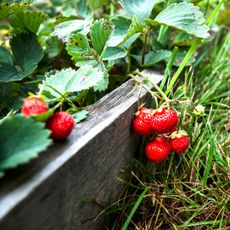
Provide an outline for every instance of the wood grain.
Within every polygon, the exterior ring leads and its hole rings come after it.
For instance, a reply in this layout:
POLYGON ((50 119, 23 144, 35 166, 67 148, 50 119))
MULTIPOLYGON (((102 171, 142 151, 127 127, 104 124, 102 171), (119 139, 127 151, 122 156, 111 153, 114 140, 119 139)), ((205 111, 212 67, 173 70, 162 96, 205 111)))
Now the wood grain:
MULTIPOLYGON (((107 203, 109 199, 115 200, 122 191, 123 186, 115 177, 124 177, 122 170, 125 169, 130 162, 136 150, 139 143, 139 137, 131 132, 130 127, 134 112, 137 106, 137 99, 140 93, 140 90, 133 91, 134 86, 131 81, 128 81, 90 107, 90 116, 84 121, 76 125, 76 127, 71 136, 66 142, 53 145, 49 150, 41 154, 39 158, 30 163, 8 172, 4 178, 0 180, 0 229, 3 230, 74 230, 78 229, 91 230, 103 229, 103 218, 94 219, 107 203)), ((140 98, 145 102, 148 95, 143 89, 140 98)), ((155 80, 157 83, 161 80, 162 76, 155 74, 155 80)))

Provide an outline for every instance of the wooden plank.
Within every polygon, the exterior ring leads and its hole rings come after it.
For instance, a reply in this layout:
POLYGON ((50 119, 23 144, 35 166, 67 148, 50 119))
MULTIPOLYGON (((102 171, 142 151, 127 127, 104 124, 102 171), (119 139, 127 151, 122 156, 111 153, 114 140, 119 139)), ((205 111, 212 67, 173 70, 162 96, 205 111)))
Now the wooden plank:
MULTIPOLYGON (((26 165, 18 167, 16 170, 9 171, 5 177, 0 180, 0 229, 5 230, 14 230, 18 229, 29 230, 51 230, 102 229, 103 222, 102 218, 94 219, 102 209, 100 204, 105 205, 109 198, 116 199, 123 189, 123 185, 115 177, 124 177, 121 171, 127 166, 136 150, 139 142, 138 136, 132 133, 130 129, 130 125, 137 105, 137 99, 140 93, 138 89, 133 91, 134 86, 132 82, 128 81, 93 105, 90 109, 90 115, 84 122, 77 124, 71 136, 66 142, 56 144, 47 151, 41 154, 39 158, 26 165)), ((140 97, 144 102, 148 95, 143 89, 140 97)), ((153 76, 157 83, 162 79, 162 75, 157 74, 153 76)))

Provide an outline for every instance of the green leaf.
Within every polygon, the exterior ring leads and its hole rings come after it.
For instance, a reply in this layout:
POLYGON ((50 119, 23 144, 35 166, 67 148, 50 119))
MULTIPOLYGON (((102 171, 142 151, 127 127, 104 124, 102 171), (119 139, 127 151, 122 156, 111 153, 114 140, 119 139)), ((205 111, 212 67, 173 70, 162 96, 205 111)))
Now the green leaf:
POLYGON ((59 105, 58 103, 56 106, 50 109, 44 113, 42 114, 30 116, 36 121, 39 122, 46 122, 54 113, 56 109, 59 105))
POLYGON ((138 39, 141 34, 142 33, 136 33, 133 35, 125 41, 120 44, 120 47, 127 49, 130 48, 133 43, 138 39))
POLYGON ((0 47, 0 82, 8 81, 12 81, 16 80, 20 77, 18 73, 16 67, 15 69, 13 57, 9 51, 5 48, 4 47, 0 47))
POLYGON ((68 41, 66 47, 68 54, 72 56, 72 60, 76 61, 76 62, 80 61, 91 60, 96 58, 94 55, 93 51, 90 46, 86 36, 80 33, 76 33, 78 34, 73 34, 69 40, 68 41))
POLYGON ((20 75, 20 79, 17 80, 19 80, 27 76, 33 72, 37 67, 38 62, 39 63, 43 56, 43 52, 41 47, 37 40, 36 36, 32 35, 34 34, 28 34, 22 33, 15 36, 14 36, 10 42, 11 47, 14 57, 16 65, 20 67, 21 68, 20 75))
POLYGON ((35 121, 31 118, 27 118, 20 115, 11 116, 3 120, 0 124, 1 135, 0 136, 0 172, 10 168, 14 168, 21 164, 29 162, 32 159, 38 156, 38 152, 39 153, 47 149, 47 147, 53 142, 49 138, 50 132, 44 128, 44 123, 40 123, 35 121))
POLYGON ((140 35, 139 32, 142 32, 144 28, 144 26, 143 24, 138 17, 134 16, 131 20, 120 16, 113 19, 112 20, 113 25, 115 26, 114 31, 111 37, 108 42, 108 46, 113 47, 124 43, 132 37, 132 39, 126 45, 130 46, 139 36, 140 35), (137 36, 132 36, 135 35, 137 36))
POLYGON ((31 34, 18 34, 13 37, 10 41, 11 48, 13 53, 13 57, 4 47, 0 47, 0 58, 1 56, 0 65, 0 82, 18 81, 26 77, 34 71, 37 67, 37 65, 43 56, 42 48, 40 46, 35 36, 31 34))
POLYGON ((143 31, 144 27, 143 23, 142 23, 138 17, 135 16, 132 18, 132 22, 125 37, 122 42, 122 43, 126 41, 132 36, 135 34, 143 31))
POLYGON ((77 112, 71 115, 74 117, 75 123, 78 123, 83 120, 86 119, 89 113, 87 110, 82 110, 78 112, 77 112))
POLYGON ((109 75, 107 70, 104 64, 104 63, 99 64, 99 62, 95 67, 99 68, 104 74, 104 77, 99 81, 98 82, 93 88, 94 91, 98 91, 100 92, 104 91, 108 88, 109 84, 109 75))
POLYGON ((4 18, 9 16, 9 15, 18 13, 18 12, 23 10, 29 7, 29 4, 28 3, 20 4, 14 3, 16 4, 0 4, 0 20, 4 18))
POLYGON ((157 63, 170 57, 172 53, 170 52, 172 51, 164 50, 159 50, 155 52, 150 52, 145 55, 145 61, 143 66, 146 67, 152 66, 153 65, 157 63))
POLYGON ((109 1, 107 0, 87 0, 87 3, 91 10, 95 10, 109 3, 109 1))
POLYGON ((111 29, 110 23, 106 21, 103 19, 99 19, 101 20, 96 20, 92 26, 90 31, 90 35, 92 43, 93 48, 94 48, 99 55, 101 55, 103 51, 106 47, 106 44, 109 38, 110 33, 111 29))
POLYGON ((37 33, 41 23, 43 22, 46 17, 46 15, 40 12, 34 11, 30 12, 20 12, 16 14, 9 16, 8 19, 10 24, 16 31, 21 32, 26 32, 28 31, 33 33, 37 33))
POLYGON ((83 90, 88 89, 91 87, 96 86, 99 81, 102 80, 105 75, 99 68, 94 67, 87 65, 85 65, 76 71, 70 68, 61 70, 61 71, 47 78, 43 83, 45 86, 43 90, 43 93, 52 95, 55 97, 60 98, 60 94, 58 93, 64 94, 72 92, 78 92, 83 90), (51 88, 45 85, 48 85, 52 87, 52 88, 51 88), (53 88, 57 90, 56 91, 52 89, 53 88), (55 92, 57 91, 60 93, 55 92))
POLYGON ((9 64, 5 63, 1 63, 0 61, 0 82, 4 82, 17 81, 22 79, 22 78, 18 71, 15 67, 16 66, 9 64))
POLYGON ((83 34, 87 34, 89 31, 90 27, 91 19, 79 20, 81 19, 74 19, 76 20, 71 20, 60 23, 56 26, 54 31, 53 34, 54 35, 58 37, 58 38, 63 40, 64 41, 68 40, 69 36, 73 33, 76 32, 80 32, 83 34))
POLYGON ((113 25, 114 25, 114 29, 113 33, 108 42, 108 46, 113 47, 114 47, 121 43, 125 38, 128 32, 130 26, 132 22, 131 20, 124 17, 119 16, 115 18, 114 18, 111 20, 113 25))
POLYGON ((124 49, 117 47, 108 47, 106 50, 104 55, 103 58, 104 62, 106 59, 106 61, 110 60, 114 60, 118 59, 123 58, 127 55, 127 53, 124 49))
POLYGON ((84 18, 88 17, 91 13, 89 9, 87 4, 87 0, 79 0, 76 5, 77 11, 78 15, 84 18))
POLYGON ((104 91, 108 88, 109 82, 109 77, 107 73, 105 73, 105 76, 93 87, 94 91, 98 91, 100 92, 104 91))
POLYGON ((50 59, 51 59, 59 55, 61 52, 63 48, 63 43, 55 36, 56 37, 51 37, 51 38, 47 40, 47 53, 50 59))
POLYGON ((90 65, 94 67, 98 66, 98 64, 99 64, 97 60, 82 60, 84 61, 79 61, 75 64, 78 68, 79 67, 86 65, 90 65))
POLYGON ((143 22, 144 22, 144 20, 150 16, 154 5, 157 1, 155 0, 120 0, 120 4, 122 5, 123 9, 127 11, 131 17, 136 16, 143 22))
POLYGON ((8 83, 0 83, 0 111, 4 110, 4 112, 11 110, 11 109, 16 111, 17 110, 21 107, 22 103, 21 97, 22 98, 26 96, 25 94, 24 96, 23 86, 20 84, 12 82, 8 83))
POLYGON ((9 51, 5 48, 0 46, 0 65, 4 63, 6 64, 13 65, 13 57, 9 51))
POLYGON ((158 14, 154 20, 150 19, 145 20, 146 24, 153 26, 160 24, 170 26, 183 31, 196 37, 203 38, 208 38, 209 36, 209 27, 204 24, 205 20, 201 11, 199 11, 199 8, 190 3, 182 2, 178 4, 175 4, 177 3, 171 5, 158 14))

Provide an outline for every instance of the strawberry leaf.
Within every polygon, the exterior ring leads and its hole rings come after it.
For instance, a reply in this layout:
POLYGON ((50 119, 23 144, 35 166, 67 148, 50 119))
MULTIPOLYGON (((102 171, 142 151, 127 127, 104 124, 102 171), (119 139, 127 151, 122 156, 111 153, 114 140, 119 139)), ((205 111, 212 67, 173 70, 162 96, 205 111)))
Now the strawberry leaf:
POLYGON ((6 64, 13 65, 14 62, 13 57, 9 51, 5 48, 0 46, 0 64, 6 64))
POLYGON ((108 47, 105 52, 104 57, 103 55, 103 60, 114 60, 118 59, 123 58, 127 55, 127 53, 124 49, 117 47, 108 47))
POLYGON ((3 110, 7 111, 12 110, 19 110, 22 104, 22 102, 21 98, 26 97, 26 93, 24 92, 23 87, 22 85, 14 82, 9 82, 11 83, 0 83, 0 112, 3 110))
POLYGON ((77 11, 78 15, 84 18, 88 17, 91 13, 90 9, 88 8, 87 1, 85 0, 78 0, 78 2, 76 4, 77 11))
POLYGON ((10 15, 17 13, 29 7, 29 4, 28 3, 20 4, 14 3, 16 4, 9 4, 11 5, 4 3, 2 4, 0 4, 0 20, 4 18, 9 16, 10 15))
POLYGON ((90 46, 88 40, 86 36, 80 33, 79 33, 71 35, 73 36, 68 41, 67 46, 66 50, 67 49, 68 54, 72 56, 72 60, 77 61, 75 62, 89 60, 93 60, 96 58, 93 53, 93 51, 90 46))
POLYGON ((71 115, 73 116, 76 123, 78 123, 83 120, 86 119, 89 113, 87 110, 83 110, 79 111, 71 115))
POLYGON ((35 11, 31 11, 33 12, 20 12, 16 14, 9 16, 8 19, 11 26, 18 32, 26 32, 28 31, 33 33, 37 33, 41 23, 42 23, 46 16, 45 14, 35 11))
POLYGON ((13 54, 12 56, 9 51, 2 47, 0 47, 0 82, 6 82, 17 81, 21 80, 26 77, 34 71, 37 67, 38 62, 42 59, 43 55, 42 49, 39 44, 36 37, 32 34, 25 34, 21 33, 23 34, 18 34, 11 39, 10 43, 13 54))
POLYGON ((54 113, 57 106, 55 107, 54 107, 45 112, 45 113, 37 115, 31 116, 33 119, 39 122, 46 122, 54 113))
POLYGON ((117 46, 119 44, 123 41, 127 34, 127 33, 132 21, 131 20, 124 17, 119 16, 117 17, 116 17, 111 20, 113 25, 114 25, 114 30, 111 37, 110 38, 108 42, 108 46, 113 47, 117 46))
POLYGON ((101 54, 106 47, 106 44, 108 40, 110 34, 111 28, 110 24, 106 21, 103 19, 99 19, 101 20, 96 20, 92 26, 90 31, 90 35, 93 47, 100 56, 101 54))
POLYGON ((109 2, 108 0, 87 0, 87 3, 91 10, 95 10, 105 5, 106 4, 110 3, 109 2))
POLYGON ((94 91, 98 91, 100 92, 104 91, 108 88, 109 82, 109 78, 108 74, 105 73, 105 76, 93 87, 94 91))
POLYGON ((147 53, 145 57, 145 61, 143 66, 146 67, 152 66, 153 65, 157 63, 170 57, 172 53, 171 51, 165 50, 158 50, 155 52, 151 52, 147 53))
POLYGON ((61 71, 47 78, 43 83, 44 87, 43 92, 44 95, 52 95, 55 97, 60 98, 60 93, 64 94, 72 92, 78 92, 89 88, 97 85, 100 80, 102 80, 105 75, 102 70, 96 67, 93 67, 89 65, 84 65, 86 66, 83 66, 79 69, 77 71, 70 68, 61 70, 61 71), (52 88, 56 89, 56 91, 52 89, 52 88), (59 93, 56 92, 58 91, 59 93))
POLYGON ((72 33, 80 32, 83 34, 87 34, 89 31, 91 20, 90 18, 88 19, 83 20, 79 19, 71 20, 60 23, 56 26, 54 31, 53 34, 54 35, 58 37, 58 38, 64 40, 62 41, 67 41, 72 33))
POLYGON ((0 172, 10 168, 14 168, 21 164, 29 162, 32 159, 37 157, 39 153, 47 149, 47 147, 53 142, 49 139, 50 131, 44 128, 44 124, 39 122, 34 121, 32 118, 27 118, 20 115, 15 116, 10 116, 3 120, 0 124, 1 135, 0 136, 0 172))
POLYGON ((132 42, 127 46, 129 46, 140 36, 134 36, 132 35, 136 35, 140 32, 142 32, 144 27, 143 24, 138 17, 134 16, 131 20, 120 16, 113 19, 112 18, 112 22, 115 28, 114 27, 114 31, 108 42, 108 46, 113 47, 117 46, 117 45, 125 43, 125 42, 133 36, 132 42))
POLYGON ((177 4, 175 3, 171 5, 158 14, 154 20, 152 19, 147 19, 145 20, 146 24, 153 26, 160 24, 161 25, 165 25, 170 26, 183 31, 196 37, 203 38, 208 38, 209 36, 209 27, 204 24, 205 20, 202 13, 197 6, 195 6, 190 3, 182 2, 177 4))
POLYGON ((143 31, 144 27, 143 23, 142 23, 138 17, 135 16, 132 18, 132 22, 125 37, 122 42, 122 43, 126 41, 132 36, 135 34, 143 31))
POLYGON ((28 34, 22 33, 15 36, 14 36, 10 42, 11 47, 14 57, 16 65, 20 67, 22 69, 21 70, 19 74, 21 79, 27 76, 33 72, 37 67, 38 62, 39 63, 43 56, 43 52, 41 47, 37 40, 37 38, 32 34, 28 34))
POLYGON ((145 19, 149 17, 152 11, 154 5, 156 1, 157 0, 120 0, 120 4, 122 5, 123 9, 127 11, 131 17, 136 16, 137 16, 143 23, 145 19))

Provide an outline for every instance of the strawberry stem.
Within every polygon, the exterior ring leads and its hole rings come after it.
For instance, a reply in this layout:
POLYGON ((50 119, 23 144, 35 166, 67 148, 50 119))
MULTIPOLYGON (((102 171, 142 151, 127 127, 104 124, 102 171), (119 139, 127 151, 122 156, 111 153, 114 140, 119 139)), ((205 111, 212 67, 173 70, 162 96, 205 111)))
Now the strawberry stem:
POLYGON ((149 33, 152 29, 151 25, 150 27, 147 28, 144 32, 144 43, 143 47, 142 54, 141 64, 144 65, 145 55, 146 48, 147 44, 147 41, 149 33))
POLYGON ((64 95, 61 93, 56 89, 52 86, 48 84, 43 85, 46 86, 50 88, 62 97, 67 103, 73 107, 73 108, 78 109, 73 102, 64 95))
POLYGON ((143 82, 139 80, 132 74, 128 74, 128 76, 130 76, 133 80, 134 82, 141 85, 141 87, 142 87, 151 94, 152 97, 155 97, 156 96, 154 92, 149 89, 144 83, 143 85, 143 82))
POLYGON ((170 100, 166 95, 156 83, 148 78, 148 77, 137 69, 137 70, 133 72, 146 80, 151 83, 158 92, 160 94, 167 104, 171 101, 170 100))

